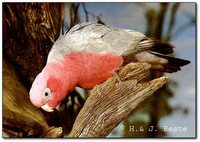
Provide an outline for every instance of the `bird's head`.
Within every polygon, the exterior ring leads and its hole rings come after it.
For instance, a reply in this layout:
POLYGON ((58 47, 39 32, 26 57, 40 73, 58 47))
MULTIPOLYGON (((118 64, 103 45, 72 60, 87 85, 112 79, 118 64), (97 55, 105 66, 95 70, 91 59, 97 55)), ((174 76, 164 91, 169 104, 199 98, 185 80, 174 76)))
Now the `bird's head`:
POLYGON ((43 109, 44 110, 50 112, 54 111, 54 110, 61 102, 65 97, 68 92, 68 89, 63 80, 63 76, 62 69, 56 66, 51 66, 49 67, 45 67, 42 72, 38 74, 33 83, 29 93, 31 102, 36 106, 43 109))

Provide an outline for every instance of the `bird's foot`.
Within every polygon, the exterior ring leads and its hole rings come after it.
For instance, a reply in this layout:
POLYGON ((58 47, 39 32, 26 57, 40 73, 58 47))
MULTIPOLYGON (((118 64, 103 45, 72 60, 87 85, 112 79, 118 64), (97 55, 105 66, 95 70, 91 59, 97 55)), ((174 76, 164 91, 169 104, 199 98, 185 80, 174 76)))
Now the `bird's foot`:
POLYGON ((116 71, 115 73, 114 71, 114 75, 119 83, 123 82, 121 81, 119 76, 116 71))

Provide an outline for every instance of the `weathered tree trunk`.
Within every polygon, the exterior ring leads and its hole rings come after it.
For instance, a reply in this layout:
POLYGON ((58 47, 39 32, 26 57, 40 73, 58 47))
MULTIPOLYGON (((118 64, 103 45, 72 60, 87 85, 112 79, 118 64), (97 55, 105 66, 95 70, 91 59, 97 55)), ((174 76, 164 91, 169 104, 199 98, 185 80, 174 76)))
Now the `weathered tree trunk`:
POLYGON ((43 116, 39 109, 33 106, 30 102, 28 95, 28 91, 32 82, 35 77, 42 69, 46 63, 47 55, 52 46, 54 42, 59 36, 61 25, 63 18, 62 14, 65 14, 63 4, 37 3, 3 3, 3 62, 3 126, 4 136, 15 137, 40 137, 41 135, 44 137, 60 137, 62 129, 60 128, 49 127, 46 119, 48 115, 43 116), (13 72, 17 70, 17 74, 13 72))
POLYGON ((119 77, 112 77, 102 84, 99 85, 94 88, 93 89, 90 96, 86 101, 83 107, 78 115, 71 132, 68 137, 103 137, 107 136, 110 132, 140 104, 165 84, 168 78, 166 77, 162 77, 148 82, 142 83, 142 80, 146 78, 149 75, 150 65, 146 63, 131 63, 120 70, 118 74, 119 77), (120 80, 116 79, 119 78, 120 80))
POLYGON ((45 66, 48 53, 56 39, 58 38, 60 33, 62 20, 63 8, 62 4, 38 3, 4 3, 3 6, 3 56, 8 56, 9 60, 14 64, 16 70, 28 90, 31 84, 35 77, 42 69, 45 66))

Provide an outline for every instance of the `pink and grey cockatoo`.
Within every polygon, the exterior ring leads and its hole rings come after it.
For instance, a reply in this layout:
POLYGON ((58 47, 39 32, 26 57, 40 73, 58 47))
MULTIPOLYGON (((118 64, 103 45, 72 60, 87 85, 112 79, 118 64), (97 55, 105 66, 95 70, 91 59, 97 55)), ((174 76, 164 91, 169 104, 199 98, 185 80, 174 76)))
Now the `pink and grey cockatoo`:
POLYGON ((166 56, 162 54, 168 54, 173 52, 173 46, 166 42, 151 39, 139 32, 127 29, 118 29, 95 23, 82 23, 75 26, 57 40, 49 53, 46 65, 41 72, 37 76, 34 81, 30 90, 30 101, 36 106, 50 112, 59 105, 66 96, 78 86, 87 89, 92 89, 94 86, 103 82, 113 75, 119 67, 131 62, 147 62, 151 64, 153 69, 155 69, 167 72, 175 72, 181 69, 179 68, 189 63, 189 61, 166 56))

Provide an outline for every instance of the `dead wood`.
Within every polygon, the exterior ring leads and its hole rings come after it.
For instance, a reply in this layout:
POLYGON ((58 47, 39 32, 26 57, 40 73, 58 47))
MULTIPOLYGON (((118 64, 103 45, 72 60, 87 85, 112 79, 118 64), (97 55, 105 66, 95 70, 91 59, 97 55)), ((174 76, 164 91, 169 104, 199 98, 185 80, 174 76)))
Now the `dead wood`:
POLYGON ((23 82, 26 88, 29 89, 33 81, 36 76, 42 69, 46 63, 47 56, 52 46, 55 41, 59 36, 64 15, 65 14, 63 4, 55 3, 3 3, 3 55, 8 57, 11 62, 15 65, 15 69, 19 75, 23 82))
POLYGON ((131 63, 121 69, 118 73, 118 77, 112 77, 105 82, 101 84, 96 86, 91 92, 91 94, 85 103, 83 107, 78 115, 74 124, 71 132, 68 137, 105 137, 125 118, 140 104, 149 97, 157 90, 163 86, 167 82, 168 78, 166 77, 161 77, 157 79, 151 80, 152 81, 142 83, 142 80, 146 78, 149 75, 150 65, 146 63, 131 63), (116 78, 118 78, 122 81, 120 81, 116 78))

